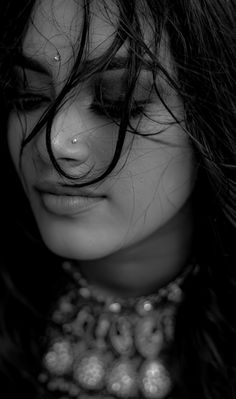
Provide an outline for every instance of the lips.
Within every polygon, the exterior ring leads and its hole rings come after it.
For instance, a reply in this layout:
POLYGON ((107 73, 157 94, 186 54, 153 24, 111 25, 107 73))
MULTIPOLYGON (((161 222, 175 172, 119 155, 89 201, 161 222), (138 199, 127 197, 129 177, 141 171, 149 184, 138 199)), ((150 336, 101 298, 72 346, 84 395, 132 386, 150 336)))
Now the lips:
POLYGON ((79 188, 74 186, 60 183, 56 183, 45 181, 37 184, 35 187, 36 190, 42 193, 50 193, 56 195, 80 196, 87 197, 104 197, 104 195, 95 193, 94 191, 83 188, 79 188))
POLYGON ((100 195, 90 190, 82 188, 74 187, 69 185, 61 184, 57 184, 49 182, 43 182, 34 187, 39 196, 42 205, 47 212, 52 213, 57 215, 72 216, 80 213, 90 209, 105 199, 105 195, 100 195))

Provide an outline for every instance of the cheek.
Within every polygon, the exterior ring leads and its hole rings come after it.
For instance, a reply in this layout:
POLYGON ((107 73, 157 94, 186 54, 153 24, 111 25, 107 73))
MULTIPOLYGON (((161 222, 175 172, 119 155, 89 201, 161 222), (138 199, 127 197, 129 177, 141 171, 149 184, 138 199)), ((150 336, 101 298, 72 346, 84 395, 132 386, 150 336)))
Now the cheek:
POLYGON ((140 137, 136 139, 125 168, 121 174, 127 178, 122 180, 124 186, 127 181, 126 191, 123 186, 123 190, 126 194, 126 199, 130 204, 134 218, 148 219, 152 222, 155 220, 162 222, 177 213, 191 194, 196 178, 196 170, 193 152, 186 136, 183 136, 182 130, 175 128, 165 132, 162 137, 160 134, 157 141, 151 141, 140 137))
POLYGON ((184 148, 184 149, 177 151, 169 162, 166 168, 163 172, 162 183, 162 188, 165 196, 167 200, 169 199, 173 204, 173 206, 177 206, 182 204, 186 198, 190 195, 194 186, 196 178, 196 170, 193 153, 192 153, 191 149, 184 148))
POLYGON ((13 114, 9 116, 8 126, 7 130, 8 144, 11 156, 14 164, 18 172, 19 166, 20 151, 22 139, 22 123, 21 125, 19 118, 15 115, 13 114))
POLYGON ((29 126, 28 131, 26 128, 31 121, 24 121, 22 117, 21 121, 18 116, 13 114, 9 117, 7 133, 9 151, 17 173, 25 189, 28 184, 32 179, 34 172, 34 165, 32 157, 32 146, 30 142, 24 150, 21 159, 21 149, 22 145, 23 137, 27 136, 28 132, 34 126, 29 126))

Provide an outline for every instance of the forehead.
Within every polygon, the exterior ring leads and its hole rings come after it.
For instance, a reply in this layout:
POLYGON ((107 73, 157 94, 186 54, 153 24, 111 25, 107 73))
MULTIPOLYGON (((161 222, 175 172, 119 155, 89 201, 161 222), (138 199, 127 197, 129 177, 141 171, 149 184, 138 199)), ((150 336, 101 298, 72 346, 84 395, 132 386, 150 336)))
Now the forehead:
MULTIPOLYGON (((28 29, 23 44, 23 50, 26 55, 48 64, 56 76, 65 76, 68 72, 73 64, 75 51, 81 36, 85 12, 82 0, 38 0, 33 11, 28 29), (61 56, 61 61, 59 75, 54 61, 54 57, 58 51, 61 56)), ((109 48, 113 41, 119 22, 119 15, 118 8, 114 1, 108 0, 103 1, 99 0, 91 0, 90 5, 89 34, 88 44, 86 43, 88 51, 88 58, 95 58, 101 55, 109 48)), ((173 70, 173 61, 169 50, 168 37, 164 31, 160 44, 158 58, 171 75, 175 74, 173 70)), ((144 40, 150 49, 152 48, 153 34, 153 29, 149 21, 140 17, 140 23, 143 29, 143 34, 144 40)), ((128 47, 127 40, 118 51, 118 56, 126 56, 128 47)))
MULTIPOLYGON (((81 1, 71 0, 41 0, 36 3, 25 39, 23 45, 24 52, 28 55, 34 57, 45 57, 50 61, 51 57, 58 52, 63 55, 64 60, 70 59, 81 35, 84 16, 84 9, 81 1)), ((113 3, 109 4, 109 8, 104 8, 100 2, 94 1, 91 3, 90 14, 91 16, 89 42, 89 53, 95 57, 105 51, 109 46, 113 40, 116 29, 117 17, 117 11, 116 7, 113 3)))

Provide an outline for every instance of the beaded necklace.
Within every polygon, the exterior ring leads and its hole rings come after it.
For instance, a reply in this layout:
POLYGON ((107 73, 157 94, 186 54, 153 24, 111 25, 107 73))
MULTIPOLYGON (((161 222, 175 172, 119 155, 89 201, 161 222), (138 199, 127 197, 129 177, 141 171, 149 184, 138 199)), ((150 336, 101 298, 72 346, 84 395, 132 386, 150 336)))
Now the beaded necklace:
POLYGON ((64 262, 63 267, 72 279, 67 291, 59 300, 51 316, 51 322, 46 335, 46 349, 43 359, 43 370, 39 377, 41 383, 59 399, 95 399, 136 398, 163 399, 169 397, 173 389, 173 384, 168 367, 168 352, 174 340, 175 322, 177 311, 184 297, 183 284, 189 275, 195 276, 198 266, 191 264, 174 280, 151 295, 131 298, 115 298, 98 294, 95 288, 89 285, 76 268, 69 262, 64 262))

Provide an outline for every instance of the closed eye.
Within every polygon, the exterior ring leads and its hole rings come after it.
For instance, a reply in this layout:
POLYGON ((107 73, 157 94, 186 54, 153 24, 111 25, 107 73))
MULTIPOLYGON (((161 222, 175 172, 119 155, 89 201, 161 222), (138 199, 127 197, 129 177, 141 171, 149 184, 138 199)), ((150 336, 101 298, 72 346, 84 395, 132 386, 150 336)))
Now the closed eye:
MULTIPOLYGON (((106 100, 106 101, 103 100, 102 102, 98 101, 93 101, 91 105, 90 106, 90 110, 96 114, 97 115, 110 118, 116 120, 117 120, 121 119, 123 110, 124 103, 121 101, 110 101, 106 100)), ((139 102, 134 102, 130 110, 130 116, 131 118, 135 118, 141 115, 144 111, 145 107, 148 103, 145 101, 139 102)))
POLYGON ((30 93, 26 93, 24 94, 18 94, 14 97, 9 100, 11 104, 17 111, 22 112, 27 112, 27 113, 35 111, 39 109, 47 106, 51 103, 51 99, 49 97, 41 95, 30 93))

